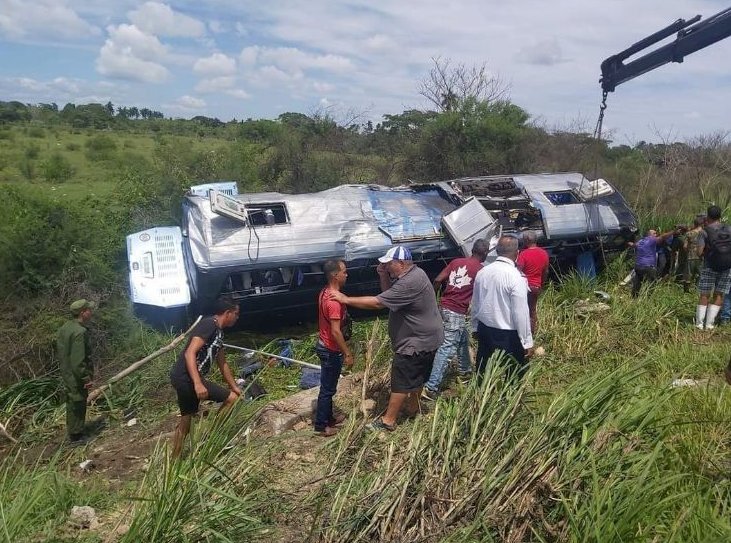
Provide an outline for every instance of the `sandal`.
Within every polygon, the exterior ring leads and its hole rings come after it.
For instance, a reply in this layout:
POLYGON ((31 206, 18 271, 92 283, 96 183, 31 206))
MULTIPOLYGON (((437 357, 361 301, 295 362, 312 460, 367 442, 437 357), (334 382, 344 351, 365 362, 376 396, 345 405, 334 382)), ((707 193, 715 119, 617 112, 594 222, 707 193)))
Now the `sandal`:
POLYGON ((389 425, 383 422, 382 418, 379 417, 370 423, 366 426, 367 429, 373 431, 386 431, 391 432, 395 430, 396 426, 394 425, 389 425))

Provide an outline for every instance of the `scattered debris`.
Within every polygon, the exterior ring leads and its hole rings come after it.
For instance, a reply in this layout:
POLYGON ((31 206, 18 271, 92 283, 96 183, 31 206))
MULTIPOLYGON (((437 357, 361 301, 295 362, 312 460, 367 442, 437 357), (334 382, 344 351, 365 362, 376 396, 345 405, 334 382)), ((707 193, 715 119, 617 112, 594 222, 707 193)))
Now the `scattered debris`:
POLYGON ((88 471, 94 467, 94 463, 92 459, 88 459, 83 461, 78 465, 81 470, 84 471, 88 471))
POLYGON ((704 386, 708 383, 709 379, 702 379, 698 380, 692 379, 686 378, 688 379, 676 379, 672 381, 671 386, 672 388, 685 387, 689 387, 704 386))
POLYGON ((588 298, 577 301, 574 305, 574 309, 577 315, 582 316, 588 316, 591 314, 604 312, 610 310, 610 306, 608 304, 601 302, 593 302, 588 298))
POLYGON ((127 427, 131 427, 136 425, 137 423, 137 419, 135 418, 131 418, 126 424, 127 427))
POLYGON ((546 352, 544 347, 542 346, 540 346, 535 348, 534 353, 535 356, 544 356, 546 352))
POLYGON ((94 508, 87 506, 73 506, 70 513, 69 521, 74 527, 85 529, 96 529, 99 525, 94 508))
POLYGON ((611 298, 610 294, 604 291, 599 290, 595 290, 593 293, 599 298, 603 300, 604 301, 609 301, 611 298))

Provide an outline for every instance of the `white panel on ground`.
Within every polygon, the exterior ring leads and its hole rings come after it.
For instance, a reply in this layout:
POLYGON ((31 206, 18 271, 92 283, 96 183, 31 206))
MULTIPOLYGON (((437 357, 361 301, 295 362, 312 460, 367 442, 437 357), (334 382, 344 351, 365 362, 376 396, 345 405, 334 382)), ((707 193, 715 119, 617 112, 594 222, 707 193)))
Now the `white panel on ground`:
POLYGON ((167 308, 184 306, 190 303, 190 294, 182 250, 182 237, 180 227, 160 227, 150 229, 127 236, 127 252, 129 267, 131 298, 134 303, 144 304, 167 308))

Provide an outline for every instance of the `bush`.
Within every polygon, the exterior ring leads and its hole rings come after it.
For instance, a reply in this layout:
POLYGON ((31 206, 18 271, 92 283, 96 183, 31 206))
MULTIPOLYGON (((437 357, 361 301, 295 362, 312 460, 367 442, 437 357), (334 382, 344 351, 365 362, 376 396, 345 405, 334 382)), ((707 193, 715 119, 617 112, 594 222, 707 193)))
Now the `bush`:
POLYGON ((41 163, 41 173, 46 181, 63 182, 67 180, 73 175, 74 171, 72 166, 68 160, 61 153, 57 152, 41 163))
POLYGON ((0 285, 12 285, 16 294, 37 294, 51 289, 59 284, 83 280, 93 287, 107 285, 114 282, 114 266, 124 245, 124 238, 118 225, 119 221, 111 212, 108 205, 88 199, 84 201, 61 203, 53 201, 44 193, 39 193, 31 187, 7 187, 4 193, 5 217, 0 226, 0 285))
POLYGON ((85 145, 87 149, 86 154, 87 158, 91 161, 105 161, 113 159, 116 153, 117 147, 117 143, 110 135, 100 134, 90 137, 87 141, 85 145))
POLYGON ((0 140, 13 141, 14 139, 14 133, 10 130, 0 130, 0 140))
POLYGON ((80 149, 80 145, 78 143, 72 142, 68 142, 65 146, 68 151, 77 151, 80 149))
POLYGON ((40 147, 37 145, 29 145, 25 150, 24 154, 26 159, 37 159, 40 152, 40 147))
POLYGON ((20 161, 19 166, 19 170, 25 179, 32 180, 35 176, 35 163, 31 159, 26 156, 20 161))
POLYGON ((28 132, 28 136, 32 138, 36 138, 40 139, 45 138, 45 131, 44 129, 40 127, 35 126, 29 128, 27 134, 28 132))

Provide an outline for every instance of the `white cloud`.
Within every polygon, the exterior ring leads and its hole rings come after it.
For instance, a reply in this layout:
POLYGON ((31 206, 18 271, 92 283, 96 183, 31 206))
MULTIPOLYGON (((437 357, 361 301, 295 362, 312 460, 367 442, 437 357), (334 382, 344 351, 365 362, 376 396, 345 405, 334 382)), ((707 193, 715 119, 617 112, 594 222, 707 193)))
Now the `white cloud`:
POLYGON ((208 28, 211 32, 216 34, 223 33, 227 31, 227 25, 221 21, 217 20, 212 20, 207 23, 208 28))
POLYGON ((318 81, 314 81, 312 84, 312 88, 318 93, 328 93, 334 91, 336 87, 330 83, 318 81))
POLYGON ((241 22, 237 22, 235 25, 235 30, 238 35, 242 37, 246 36, 250 33, 249 32, 245 25, 241 22))
POLYGON ((161 83, 168 78, 169 72, 163 64, 168 54, 167 48, 154 36, 145 33, 134 25, 123 24, 116 27, 112 26, 107 28, 109 35, 102 48, 96 62, 97 71, 106 76, 152 83, 161 83))
POLYGON ((145 32, 162 36, 181 37, 199 37, 205 35, 205 25, 201 22, 194 18, 175 11, 167 4, 151 1, 128 13, 129 20, 145 32))
POLYGON ((375 34, 364 40, 364 44, 367 49, 375 53, 384 53, 394 51, 396 48, 396 42, 391 38, 383 34, 375 34))
POLYGON ((251 96, 245 91, 241 89, 231 89, 226 91, 225 90, 225 94, 234 98, 241 99, 249 99, 251 96))
POLYGON ((204 100, 188 95, 184 95, 176 100, 175 105, 181 108, 186 109, 202 109, 206 107, 206 103, 204 100))
POLYGON ((241 64, 250 65, 257 63, 261 65, 271 65, 290 73, 296 73, 300 71, 313 69, 332 72, 341 72, 354 70, 354 66, 350 59, 340 55, 328 54, 321 55, 306 52, 297 48, 289 47, 266 47, 252 46, 243 49, 240 55, 241 64))
POLYGON ((28 103, 51 102, 62 103, 66 101, 81 103, 91 101, 103 103, 111 99, 113 89, 101 82, 65 77, 57 77, 46 81, 28 77, 14 77, 6 78, 0 77, 0 94, 7 99, 13 99, 28 103))
POLYGON ((197 74, 207 76, 222 76, 232 74, 236 72, 236 60, 222 53, 215 53, 208 57, 198 59, 193 66, 193 71, 197 74))
POLYGON ((83 19, 71 8, 67 4, 66 0, 35 0, 31 3, 20 0, 0 0, 0 34, 10 39, 35 38, 40 34, 44 38, 70 38, 79 39, 100 34, 100 29, 83 19))
POLYGON ((542 40, 521 49, 516 56, 517 60, 527 64, 549 66, 561 63, 567 61, 563 57, 562 50, 556 37, 546 40, 542 40))
POLYGON ((305 78, 302 72, 289 73, 280 69, 275 66, 267 65, 247 74, 247 79, 254 85, 260 88, 281 87, 285 87, 296 88, 301 86, 305 78))
POLYGON ((231 89, 236 85, 236 78, 232 76, 222 76, 213 78, 201 80, 196 86, 194 90, 198 93, 213 93, 231 89))
POLYGON ((259 53, 260 47, 258 46, 249 46, 242 49, 242 50, 239 56, 239 61, 242 65, 247 66, 253 66, 256 64, 259 53))

